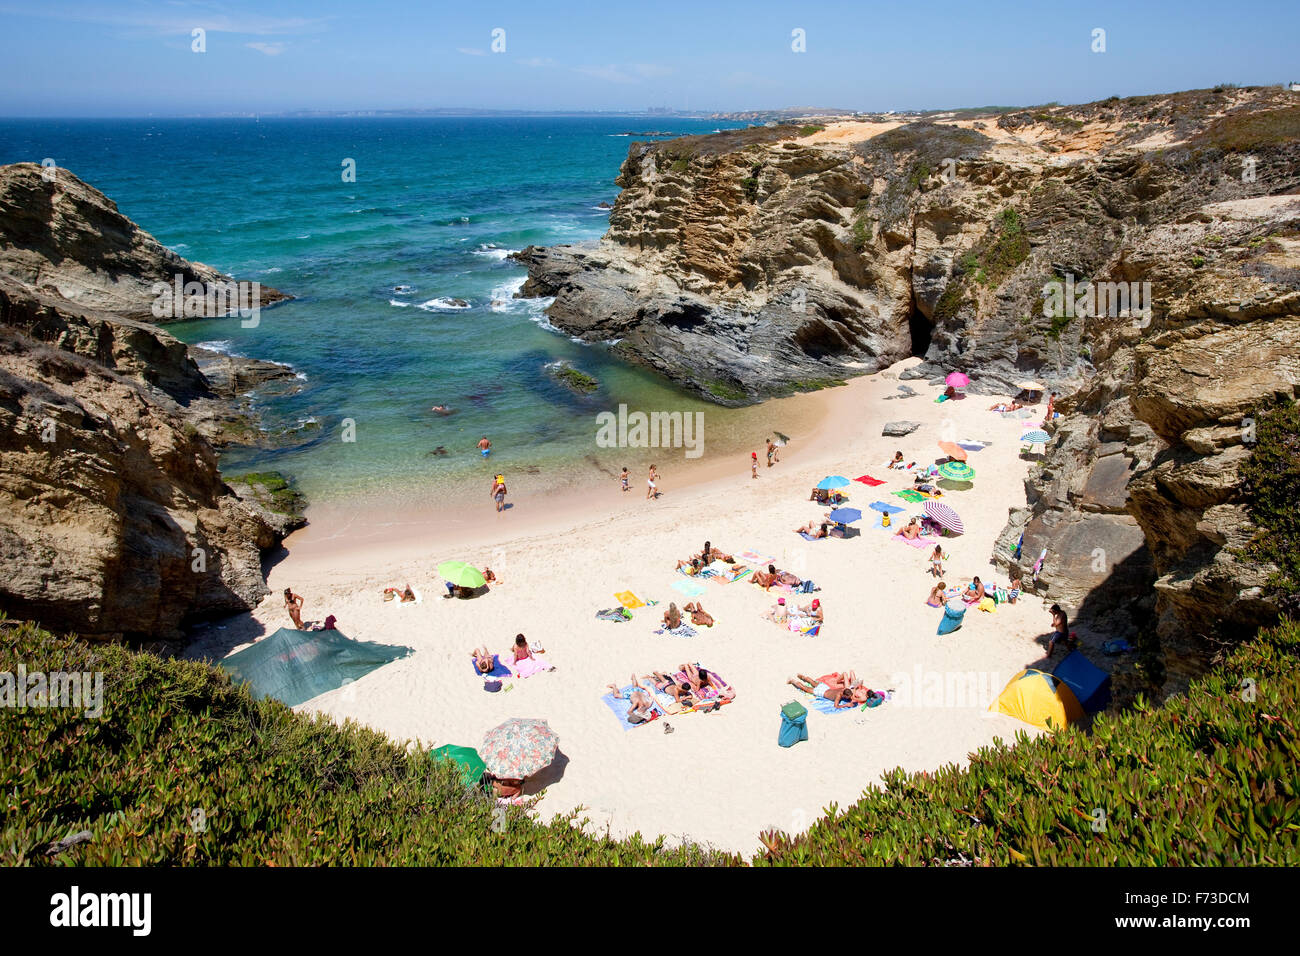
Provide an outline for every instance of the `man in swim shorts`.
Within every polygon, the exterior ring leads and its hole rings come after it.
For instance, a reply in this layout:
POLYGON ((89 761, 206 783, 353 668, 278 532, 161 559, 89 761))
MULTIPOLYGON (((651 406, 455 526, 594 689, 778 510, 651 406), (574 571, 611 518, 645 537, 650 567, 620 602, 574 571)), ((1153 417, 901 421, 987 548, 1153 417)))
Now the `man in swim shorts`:
POLYGON ((491 443, 487 437, 483 436, 478 444, 478 447, 483 457, 487 457, 490 453, 491 443))

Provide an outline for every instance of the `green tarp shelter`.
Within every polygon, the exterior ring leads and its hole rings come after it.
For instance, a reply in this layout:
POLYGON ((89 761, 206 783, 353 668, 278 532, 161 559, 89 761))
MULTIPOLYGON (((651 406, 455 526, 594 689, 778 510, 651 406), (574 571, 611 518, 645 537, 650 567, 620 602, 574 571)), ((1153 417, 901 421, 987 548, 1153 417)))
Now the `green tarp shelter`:
POLYGON ((445 745, 429 752, 432 759, 439 760, 446 760, 457 764, 464 785, 471 788, 478 785, 486 769, 486 765, 475 748, 456 745, 445 745))
POLYGON ((247 682, 254 698, 271 697, 293 706, 354 681, 382 666, 411 654, 412 648, 349 639, 336 630, 305 631, 283 628, 273 634, 218 662, 218 666, 229 673, 236 684, 247 682))

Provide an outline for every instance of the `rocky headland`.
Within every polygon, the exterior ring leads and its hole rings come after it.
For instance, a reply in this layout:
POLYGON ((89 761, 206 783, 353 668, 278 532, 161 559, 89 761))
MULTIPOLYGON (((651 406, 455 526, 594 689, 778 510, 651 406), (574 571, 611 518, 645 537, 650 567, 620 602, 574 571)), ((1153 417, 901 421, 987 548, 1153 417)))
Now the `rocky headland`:
MULTIPOLYGON (((303 519, 283 512, 262 485, 231 488, 219 472, 216 448, 258 440, 258 427, 238 401, 248 389, 290 375, 286 366, 192 351, 156 324, 174 316, 158 315, 156 283, 226 286, 232 279, 170 251, 120 213, 112 201, 65 170, 20 163, 0 168, 0 545, 0 606, 10 615, 91 638, 175 642, 193 620, 251 609, 267 593, 261 558, 303 519)), ((259 309, 289 297, 263 286, 253 304, 259 309)))

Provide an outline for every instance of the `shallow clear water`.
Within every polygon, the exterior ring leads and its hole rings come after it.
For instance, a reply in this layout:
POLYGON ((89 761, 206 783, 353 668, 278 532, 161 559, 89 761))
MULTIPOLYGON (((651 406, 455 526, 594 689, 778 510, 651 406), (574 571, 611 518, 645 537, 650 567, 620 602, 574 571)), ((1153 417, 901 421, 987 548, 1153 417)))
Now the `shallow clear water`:
POLYGON ((174 323, 167 328, 184 341, 289 364, 302 376, 297 392, 260 402, 268 429, 293 431, 294 447, 272 451, 233 448, 222 457, 226 473, 275 467, 293 475, 309 497, 319 501, 359 495, 412 496, 485 472, 475 444, 486 433, 493 443, 492 467, 564 475, 619 466, 628 455, 596 448, 596 413, 626 403, 634 410, 707 411, 713 435, 732 432, 745 417, 683 394, 658 377, 611 360, 605 347, 579 344, 545 326, 541 302, 510 298, 525 276, 506 251, 599 237, 618 189, 612 182, 632 140, 617 133, 651 128, 681 133, 709 132, 718 122, 639 117, 495 118, 0 121, 0 162, 54 160, 114 199, 122 212, 183 256, 293 294, 296 300, 264 311, 256 328, 243 328, 237 318, 174 323), (555 383, 545 366, 563 359, 602 382, 599 392, 584 398, 555 383), (343 182, 343 160, 356 160, 356 182, 343 182), (355 442, 343 442, 343 420, 355 421, 355 442), (442 418, 429 411, 432 404, 448 404, 456 413, 442 418), (453 297, 468 301, 469 308, 451 308, 453 297))

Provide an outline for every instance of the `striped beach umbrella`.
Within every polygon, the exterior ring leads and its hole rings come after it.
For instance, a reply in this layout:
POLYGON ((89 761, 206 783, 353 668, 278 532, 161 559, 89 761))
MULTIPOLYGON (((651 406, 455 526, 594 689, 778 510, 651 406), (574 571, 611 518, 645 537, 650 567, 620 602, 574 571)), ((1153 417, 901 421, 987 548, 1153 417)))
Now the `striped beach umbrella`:
POLYGON ((964 534, 964 524, 959 514, 944 502, 930 500, 925 502, 923 509, 926 514, 942 527, 956 534, 964 534))
POLYGON ((938 470, 944 477, 952 480, 965 482, 973 480, 975 476, 975 471, 970 466, 963 462, 955 461, 950 461, 939 466, 938 470))
POLYGON ((1034 444, 1045 444, 1051 440, 1051 436, 1043 430, 1032 430, 1021 436, 1021 440, 1034 444))
POLYGON ((850 480, 842 476, 834 475, 823 478, 815 487, 820 490, 829 490, 844 487, 850 484, 850 480))
POLYGON ((967 461, 967 456, 966 450, 956 443, 944 441, 940 441, 938 444, 941 450, 951 458, 961 461, 967 461))
POLYGON ((545 719, 511 718, 486 733, 479 751, 489 773, 499 778, 510 779, 524 779, 551 765, 558 748, 559 739, 545 719))
POLYGON ((970 384, 970 378, 964 373, 956 371, 949 374, 945 379, 945 383, 950 386, 957 388, 963 388, 970 384))

